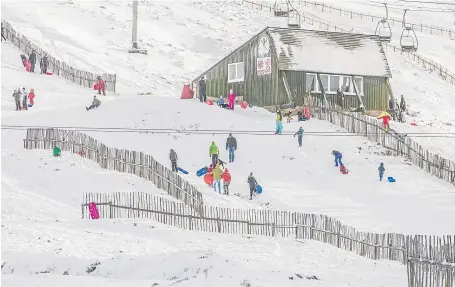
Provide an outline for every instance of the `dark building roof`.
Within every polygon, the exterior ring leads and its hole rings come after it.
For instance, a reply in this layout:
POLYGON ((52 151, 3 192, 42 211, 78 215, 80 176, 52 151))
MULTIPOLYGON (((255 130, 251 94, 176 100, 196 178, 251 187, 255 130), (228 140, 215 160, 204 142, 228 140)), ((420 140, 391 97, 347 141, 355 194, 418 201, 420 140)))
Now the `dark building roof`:
POLYGON ((351 75, 370 76, 391 77, 391 73, 382 45, 378 36, 374 35, 357 34, 334 32, 311 30, 279 28, 268 28, 267 31, 271 38, 274 44, 280 70, 289 70, 351 75))

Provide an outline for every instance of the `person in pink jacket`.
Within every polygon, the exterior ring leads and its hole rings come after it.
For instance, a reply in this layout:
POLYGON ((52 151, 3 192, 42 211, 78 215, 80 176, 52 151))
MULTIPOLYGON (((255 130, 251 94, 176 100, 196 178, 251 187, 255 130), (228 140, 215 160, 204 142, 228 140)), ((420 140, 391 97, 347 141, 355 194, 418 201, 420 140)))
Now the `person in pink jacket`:
POLYGON ((234 110, 234 104, 236 96, 234 92, 233 93, 233 89, 230 89, 230 91, 228 97, 228 104, 230 109, 234 110))

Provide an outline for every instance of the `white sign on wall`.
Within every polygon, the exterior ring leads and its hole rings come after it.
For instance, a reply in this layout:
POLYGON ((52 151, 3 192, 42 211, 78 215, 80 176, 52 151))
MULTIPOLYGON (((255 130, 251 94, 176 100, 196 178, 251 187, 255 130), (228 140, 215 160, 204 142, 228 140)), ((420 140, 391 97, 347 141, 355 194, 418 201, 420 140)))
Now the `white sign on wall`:
POLYGON ((257 75, 259 76, 264 75, 271 74, 271 57, 265 57, 263 58, 257 58, 257 75))

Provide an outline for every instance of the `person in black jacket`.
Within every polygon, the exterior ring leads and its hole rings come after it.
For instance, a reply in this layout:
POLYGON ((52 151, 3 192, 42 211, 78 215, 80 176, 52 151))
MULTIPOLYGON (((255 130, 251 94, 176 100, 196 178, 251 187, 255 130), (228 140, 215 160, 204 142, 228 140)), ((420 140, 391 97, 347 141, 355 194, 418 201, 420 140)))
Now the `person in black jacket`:
POLYGON ((206 85, 204 77, 203 76, 199 82, 199 94, 200 102, 206 102, 206 85))
POLYGON ((36 56, 35 51, 32 51, 32 52, 29 57, 29 61, 31 65, 30 72, 34 72, 34 70, 36 62, 36 56))
POLYGON ((41 59, 40 66, 41 70, 41 74, 45 74, 47 73, 48 63, 48 59, 47 55, 44 55, 41 59))
POLYGON ((230 151, 229 152, 229 162, 234 162, 235 152, 237 148, 237 142, 235 138, 235 137, 232 136, 232 133, 230 133, 229 136, 226 141, 226 150, 230 151))

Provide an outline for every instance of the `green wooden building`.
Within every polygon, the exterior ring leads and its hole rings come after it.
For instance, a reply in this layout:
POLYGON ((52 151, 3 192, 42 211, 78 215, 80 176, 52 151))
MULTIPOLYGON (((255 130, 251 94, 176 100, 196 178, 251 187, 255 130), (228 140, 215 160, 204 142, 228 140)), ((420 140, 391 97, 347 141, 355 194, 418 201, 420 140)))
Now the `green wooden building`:
POLYGON ((310 30, 267 27, 194 80, 192 84, 198 97, 198 83, 203 76, 205 78, 208 97, 226 96, 230 88, 242 99, 253 105, 265 107, 293 103, 301 105, 305 96, 313 99, 313 103, 324 103, 328 105, 334 105, 337 99, 336 95, 338 89, 345 94, 343 106, 347 108, 356 108, 363 104, 367 110, 382 110, 386 108, 389 96, 393 96, 388 79, 392 76, 379 36, 369 35, 310 30))

